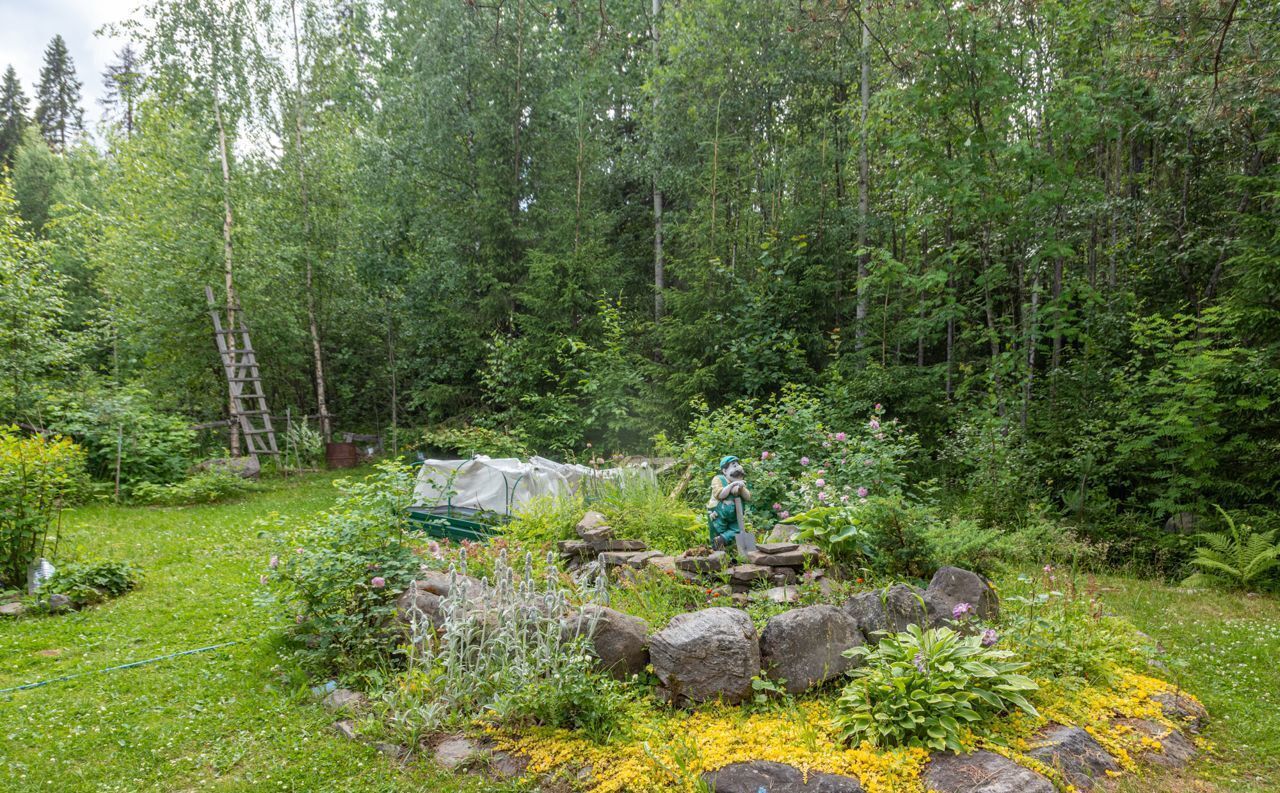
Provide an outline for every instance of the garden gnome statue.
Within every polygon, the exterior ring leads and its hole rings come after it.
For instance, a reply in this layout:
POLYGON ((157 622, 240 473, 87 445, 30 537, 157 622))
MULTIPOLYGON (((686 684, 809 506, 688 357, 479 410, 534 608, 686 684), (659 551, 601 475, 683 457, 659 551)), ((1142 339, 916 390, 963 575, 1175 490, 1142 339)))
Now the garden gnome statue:
POLYGON ((718 550, 733 546, 740 533, 744 533, 742 503, 752 498, 745 482, 745 473, 739 458, 729 455, 720 460, 720 473, 713 478, 709 500, 707 504, 710 540, 713 548, 718 550))

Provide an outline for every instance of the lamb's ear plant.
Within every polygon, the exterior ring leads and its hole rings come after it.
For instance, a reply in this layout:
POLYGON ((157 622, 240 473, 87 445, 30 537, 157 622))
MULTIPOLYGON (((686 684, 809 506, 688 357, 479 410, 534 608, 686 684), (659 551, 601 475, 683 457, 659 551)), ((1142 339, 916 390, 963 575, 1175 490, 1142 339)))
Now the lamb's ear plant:
POLYGON ((1228 527, 1226 532, 1202 532, 1196 535, 1203 544, 1195 548, 1195 554, 1189 563, 1199 569, 1182 583, 1188 587, 1222 587, 1243 589, 1253 587, 1263 582, 1265 576, 1280 566, 1280 542, 1276 542, 1277 530, 1254 532, 1249 525, 1239 526, 1221 507, 1214 505, 1228 527))
POLYGON ((1026 665, 1009 660, 1012 653, 984 645, 984 636, 963 637, 947 627, 925 630, 911 624, 905 632, 888 635, 876 647, 858 646, 845 654, 863 657, 865 664, 852 672, 853 680, 845 687, 836 705, 836 719, 843 739, 855 744, 865 740, 878 747, 915 746, 939 750, 960 750, 964 730, 982 733, 982 724, 991 717, 1015 708, 1039 716, 1024 694, 1039 687, 1029 678, 1017 673, 1026 665))

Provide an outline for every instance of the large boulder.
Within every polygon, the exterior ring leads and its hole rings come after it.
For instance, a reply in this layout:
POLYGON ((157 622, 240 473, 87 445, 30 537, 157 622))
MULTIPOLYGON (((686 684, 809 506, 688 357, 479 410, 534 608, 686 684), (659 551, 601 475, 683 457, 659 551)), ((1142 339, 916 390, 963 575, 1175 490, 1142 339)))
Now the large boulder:
POLYGON ((841 675, 861 663, 861 659, 845 657, 844 652, 863 643, 863 635, 856 621, 841 609, 828 605, 816 605, 789 610, 771 618, 760 635, 761 664, 770 678, 784 681, 784 687, 790 694, 797 694, 841 675))
POLYGON ((770 761, 751 761, 734 763, 703 774, 701 779, 713 793, 798 793, 863 793, 864 789, 855 778, 815 772, 805 773, 792 766, 770 761))
POLYGON ((1139 761, 1166 768, 1177 768, 1187 764, 1199 752, 1194 744, 1181 732, 1153 721, 1142 719, 1116 719, 1114 723, 1128 728, 1153 743, 1159 745, 1159 749, 1152 748, 1139 751, 1135 756, 1139 761))
POLYGON ((420 612, 434 627, 439 628, 443 623, 442 600, 450 594, 454 586, 460 587, 461 595, 471 604, 481 603, 488 593, 483 582, 469 576, 458 574, 452 576, 448 573, 437 571, 423 571, 396 599, 397 616, 403 623, 409 623, 416 612, 420 612))
POLYGON ((216 471, 227 473, 246 479, 258 479, 261 472, 261 464, 257 455, 248 455, 243 457, 225 458, 218 458, 202 461, 195 466, 195 470, 199 472, 216 471))
POLYGON ((1189 731, 1193 733, 1199 733, 1208 720, 1209 714, 1201 703, 1183 692, 1170 690, 1155 695, 1151 698, 1160 704, 1165 717, 1183 725, 1189 731))
POLYGON ((631 675, 642 673, 649 662, 647 639, 649 625, 645 620, 600 605, 588 605, 578 614, 562 620, 562 638, 566 641, 589 634, 589 643, 599 662, 600 668, 618 679, 628 679, 631 675), (594 621, 594 630, 590 629, 594 621))
POLYGON ((576 525, 575 530, 581 537, 584 532, 588 532, 601 527, 607 527, 607 520, 604 515, 596 511, 587 511, 576 525))
POLYGON ((1183 511, 1171 515, 1166 521, 1163 527, 1165 532, 1174 534, 1191 535, 1199 531, 1203 521, 1202 517, 1195 513, 1183 511))
POLYGON ((1119 764, 1084 729, 1058 724, 1051 724, 1038 733, 1027 755, 1058 771, 1069 784, 1082 791, 1094 790, 1098 782, 1107 780, 1109 772, 1120 772, 1119 764))
POLYGON ((718 607, 678 615, 662 630, 650 638, 650 654, 652 666, 662 685, 662 692, 671 702, 699 702, 720 699, 734 705, 743 701, 752 694, 751 680, 760 672, 760 653, 755 629, 749 615, 738 609, 718 607))
POLYGON ((922 602, 925 594, 917 588, 904 584, 894 584, 886 589, 861 593, 850 598, 843 604, 842 609, 855 619, 868 643, 875 643, 887 633, 903 632, 909 624, 923 625, 927 623, 926 609, 922 602))
POLYGON ((955 567, 942 567, 933 576, 925 593, 925 598, 930 626, 936 627, 952 621, 954 608, 961 603, 967 603, 974 607, 974 615, 980 619, 989 621, 997 619, 999 614, 999 601, 998 596, 987 579, 975 573, 955 567))
POLYGON ((970 754, 941 753, 933 755, 924 773, 925 789, 937 793, 1055 793, 1054 785, 1045 777, 1002 756, 988 751, 977 751, 970 754))

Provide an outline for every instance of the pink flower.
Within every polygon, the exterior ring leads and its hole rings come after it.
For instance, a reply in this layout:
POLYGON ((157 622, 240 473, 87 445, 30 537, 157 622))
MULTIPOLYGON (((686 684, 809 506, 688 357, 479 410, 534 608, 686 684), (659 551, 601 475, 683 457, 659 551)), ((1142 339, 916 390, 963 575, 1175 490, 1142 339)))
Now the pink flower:
POLYGON ((772 506, 772 510, 776 513, 782 511, 782 504, 775 502, 772 506))
POLYGON ((1053 569, 1052 565, 1048 564, 1043 567, 1043 572, 1048 573, 1052 573, 1053 569))
POLYGON ((770 452, 766 451, 762 451, 760 458, 763 461, 768 460, 770 456, 770 452))
POLYGON ((433 540, 428 542, 427 547, 428 553, 434 558, 439 559, 443 558, 440 545, 435 541, 433 540))
POLYGON ((828 494, 825 492, 820 492, 816 495, 819 500, 824 502, 828 500, 828 494))
POLYGON ((880 423, 877 418, 872 418, 869 422, 869 427, 873 430, 880 430, 880 423))
POLYGON ((806 456, 801 456, 800 462, 802 466, 808 466, 811 460, 806 456))
POLYGON ((859 498, 866 498, 868 494, 868 491, 866 487, 859 487, 856 492, 859 498))
POLYGON ((278 568, 279 564, 279 555, 272 555, 269 560, 268 564, 269 568, 274 570, 278 568))
POLYGON ((815 481, 815 487, 821 488, 825 487, 826 483, 825 479, 820 478, 815 481))
POLYGON ((960 602, 955 605, 953 609, 953 619, 958 620, 972 612, 974 610, 972 605, 966 602, 960 602))
POLYGON ((879 411, 883 410, 883 407, 881 403, 876 403, 874 407, 875 411, 879 411))
POLYGON ((376 576, 372 578, 370 583, 372 588, 379 589, 384 588, 386 583, 384 578, 380 576, 376 576))
POLYGON ((269 581, 268 576, 264 574, 260 576, 260 585, 266 585, 269 581))
POLYGON ((849 496, 848 494, 845 494, 841 495, 840 499, 842 503, 847 503, 849 500, 849 496))
POLYGON ((790 517, 790 513, 786 510, 782 510, 779 514, 779 519, 785 520, 790 517))
POLYGON ((837 432, 835 435, 835 439, 838 441, 846 441, 847 437, 846 433, 842 432, 837 432))
POLYGON ((816 473, 820 476, 824 476, 826 473, 826 469, 824 468, 819 468, 816 473))

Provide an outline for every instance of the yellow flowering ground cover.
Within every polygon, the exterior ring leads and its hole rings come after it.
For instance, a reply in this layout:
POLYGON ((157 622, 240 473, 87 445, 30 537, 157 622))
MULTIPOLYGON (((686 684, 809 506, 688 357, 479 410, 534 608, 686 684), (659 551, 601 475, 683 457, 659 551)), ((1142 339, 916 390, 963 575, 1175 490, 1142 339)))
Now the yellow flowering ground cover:
MULTIPOLYGON (((487 729, 499 748, 529 757, 528 775, 562 775, 591 793, 662 790, 694 790, 700 774, 737 762, 763 760, 785 763, 803 770, 855 776, 870 793, 925 793, 921 776, 929 754, 921 748, 877 749, 866 743, 852 748, 841 743, 828 700, 814 699, 755 712, 714 704, 690 712, 638 704, 629 733, 606 745, 594 744, 567 730, 536 727, 513 729, 492 726, 487 729)), ((1157 679, 1122 669, 1113 686, 1072 688, 1043 680, 1037 698, 1040 719, 1017 712, 993 724, 989 738, 967 737, 965 747, 989 749, 1047 776, 1061 791, 1073 790, 1055 770, 1025 755, 1035 747, 1035 733, 1049 721, 1079 726, 1091 733, 1128 773, 1139 770, 1132 757, 1140 750, 1158 750, 1159 743, 1111 721, 1116 718, 1148 719, 1175 728, 1152 697, 1173 687, 1157 679)))

